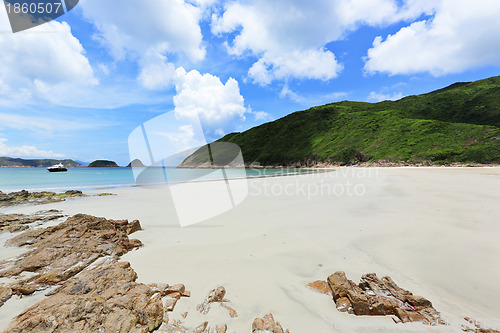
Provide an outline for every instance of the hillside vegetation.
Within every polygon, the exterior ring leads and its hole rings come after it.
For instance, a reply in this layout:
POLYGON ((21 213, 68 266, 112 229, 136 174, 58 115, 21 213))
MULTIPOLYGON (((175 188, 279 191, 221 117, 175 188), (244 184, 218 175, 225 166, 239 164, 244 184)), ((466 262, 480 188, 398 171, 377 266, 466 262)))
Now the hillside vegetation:
POLYGON ((500 76, 469 83, 457 83, 445 88, 426 94, 407 97, 397 101, 387 101, 376 103, 351 102, 347 101, 329 104, 294 113, 272 122, 264 124, 241 133, 228 134, 218 141, 235 143, 240 146, 246 163, 258 162, 267 165, 290 165, 298 163, 322 162, 333 163, 338 162, 351 163, 376 160, 445 163, 457 162, 496 163, 500 162, 500 76))
POLYGON ((114 161, 104 160, 97 160, 92 162, 87 166, 91 168, 94 167, 119 167, 114 161))

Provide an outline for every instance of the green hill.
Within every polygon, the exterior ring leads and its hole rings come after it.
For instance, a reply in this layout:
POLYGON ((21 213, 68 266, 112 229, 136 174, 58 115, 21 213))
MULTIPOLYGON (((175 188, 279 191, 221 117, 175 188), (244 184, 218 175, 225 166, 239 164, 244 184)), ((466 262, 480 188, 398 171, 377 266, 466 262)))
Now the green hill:
POLYGON ((361 161, 374 161, 378 160, 445 163, 455 162, 500 163, 500 76, 470 83, 457 83, 445 88, 426 94, 407 97, 397 101, 386 101, 378 103, 342 102, 315 107, 305 111, 296 112, 275 121, 261 125, 241 133, 228 134, 218 141, 235 143, 240 146, 246 163, 259 162, 265 165, 289 165, 306 161, 313 162, 334 162, 355 163, 361 161))
POLYGON ((96 160, 89 164, 88 167, 119 167, 114 161, 104 160, 96 160))
POLYGON ((57 164, 61 163, 68 167, 83 167, 80 163, 70 159, 59 160, 53 159, 27 159, 4 157, 0 157, 0 167, 48 167, 57 164))

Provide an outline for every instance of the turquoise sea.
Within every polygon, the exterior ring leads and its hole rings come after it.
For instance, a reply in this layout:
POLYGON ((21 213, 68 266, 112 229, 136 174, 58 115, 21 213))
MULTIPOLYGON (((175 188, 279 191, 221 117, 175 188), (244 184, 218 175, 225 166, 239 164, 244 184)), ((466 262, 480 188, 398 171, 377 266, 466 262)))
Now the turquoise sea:
POLYGON ((44 168, 0 168, 0 191, 9 192, 21 190, 38 191, 42 190, 60 192, 70 189, 80 190, 84 191, 88 190, 161 184, 173 184, 187 181, 206 180, 214 180, 224 178, 230 178, 273 176, 302 172, 305 170, 293 169, 228 169, 223 173, 208 169, 199 169, 151 168, 143 171, 136 182, 132 168, 68 168, 68 172, 50 173, 44 168))

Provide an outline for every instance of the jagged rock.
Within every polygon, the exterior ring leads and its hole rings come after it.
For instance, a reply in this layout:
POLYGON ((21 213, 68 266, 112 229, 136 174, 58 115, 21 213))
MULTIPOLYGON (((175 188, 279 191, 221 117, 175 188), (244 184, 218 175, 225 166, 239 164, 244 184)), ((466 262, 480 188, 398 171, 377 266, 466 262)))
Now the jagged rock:
POLYGON ((25 190, 16 192, 12 192, 8 194, 0 193, 0 207, 4 207, 11 206, 28 203, 31 204, 43 204, 63 201, 64 200, 69 197, 83 197, 87 196, 80 191, 74 190, 69 190, 64 193, 46 192, 48 191, 36 192, 29 192, 25 190))
POLYGON ((128 262, 115 262, 105 266, 83 271, 67 281, 55 291, 55 294, 31 307, 15 318, 8 330, 12 333, 23 332, 136 332, 149 332, 159 327, 163 319, 163 312, 161 295, 149 286, 135 282, 137 276, 128 262))
POLYGON ((204 322, 195 328, 194 333, 209 333, 208 326, 208 321, 206 321, 204 322))
POLYGON ((4 286, 0 285, 0 306, 1 306, 12 297, 13 293, 12 289, 9 287, 4 286))
POLYGON ((224 287, 220 286, 215 289, 211 290, 203 303, 198 305, 197 308, 198 311, 204 314, 208 313, 210 309, 210 304, 216 302, 222 302, 224 298, 226 291, 224 287))
POLYGON ((137 220, 132 220, 134 221, 130 222, 127 228, 127 234, 129 234, 129 235, 137 231, 143 230, 142 229, 142 228, 139 221, 137 220))
POLYGON ((237 317, 237 313, 236 310, 223 303, 230 301, 224 298, 226 291, 223 286, 220 286, 215 289, 211 290, 203 303, 197 306, 197 310, 203 314, 207 314, 209 311, 212 303, 219 303, 220 306, 228 310, 231 318, 237 317))
POLYGON ((35 290, 42 289, 49 285, 59 284, 67 280, 87 267, 99 258, 107 256, 114 257, 120 256, 132 249, 141 245, 140 240, 129 240, 127 232, 128 220, 115 221, 82 214, 78 214, 55 226, 46 228, 29 230, 17 236, 10 239, 6 242, 6 246, 26 246, 34 249, 18 257, 15 261, 9 260, 0 262, 0 277, 17 277, 24 272, 36 273, 29 277, 16 282, 17 285, 22 285, 25 290, 31 289, 35 290))
POLYGON ((319 280, 319 281, 312 282, 308 284, 308 287, 320 293, 329 295, 333 296, 332 291, 328 283, 324 281, 319 280))
POLYGON ((59 210, 48 210, 46 211, 40 211, 36 213, 31 215, 17 214, 0 214, 0 231, 8 231, 12 233, 25 230, 29 228, 29 224, 36 223, 41 223, 50 221, 64 217, 59 210))
MULTIPOLYGON (((410 292, 401 288, 389 277, 384 277, 380 280, 374 273, 367 274, 362 276, 361 281, 358 286, 352 281, 347 279, 344 272, 336 272, 328 277, 327 282, 334 300, 339 311, 352 313, 359 316, 362 315, 395 315, 402 323, 411 322, 421 322, 430 325, 445 324, 440 315, 433 307, 430 301, 422 297, 414 295, 410 292)), ((313 289, 328 294, 326 287, 323 283, 317 281, 308 285, 313 289)))
POLYGON ((76 190, 69 190, 64 193, 64 194, 72 196, 79 196, 83 195, 82 191, 76 190))
POLYGON ((252 333, 266 333, 270 332, 275 333, 289 333, 289 330, 284 330, 280 324, 274 320, 272 314, 267 314, 262 318, 256 318, 253 323, 252 326, 252 333))

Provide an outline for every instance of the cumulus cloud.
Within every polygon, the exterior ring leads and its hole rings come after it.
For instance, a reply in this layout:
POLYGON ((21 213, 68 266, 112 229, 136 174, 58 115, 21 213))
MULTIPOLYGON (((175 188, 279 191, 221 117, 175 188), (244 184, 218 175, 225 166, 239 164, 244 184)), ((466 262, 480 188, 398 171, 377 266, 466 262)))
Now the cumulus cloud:
MULTIPOLYGON (((52 21, 41 26, 22 32, 14 34, 6 33, 0 34, 0 100, 4 105, 8 102, 19 103, 40 100, 46 101, 52 98, 51 93, 61 93, 58 88, 66 87, 65 93, 71 98, 71 91, 83 87, 93 86, 99 84, 85 55, 85 51, 78 39, 74 37, 68 24, 64 22, 52 21)), ((7 32, 10 28, 6 12, 0 10, 0 29, 7 32)))
POLYGON ((0 138, 0 156, 18 157, 39 158, 64 158, 66 155, 54 153, 53 151, 49 151, 39 150, 37 147, 24 145, 25 146, 9 146, 5 143, 8 141, 6 138, 0 138))
POLYGON ((227 43, 228 52, 237 56, 257 55, 258 59, 249 70, 248 75, 253 81, 265 86, 275 80, 283 80, 288 78, 329 80, 337 77, 343 68, 332 52, 326 49, 327 44, 344 38, 348 32, 356 29, 361 25, 378 25, 387 24, 419 15, 425 10, 428 10, 428 6, 418 5, 416 0, 408 0, 405 6, 399 7, 396 0, 340 0, 336 1, 324 0, 307 1, 299 0, 257 0, 250 2, 230 2, 226 4, 223 14, 212 16, 212 30, 214 34, 231 36, 232 40, 227 43))
POLYGON ((473 68, 486 65, 500 65, 500 21, 498 17, 500 13, 500 2, 495 0, 479 0, 475 1, 463 0, 441 0, 434 2, 433 6, 427 5, 423 10, 436 12, 432 18, 415 22, 394 34, 384 38, 380 36, 375 39, 366 59, 365 70, 370 73, 383 72, 391 74, 409 74, 423 72, 428 72, 435 76, 457 73, 473 68))
POLYGON ((167 87, 171 82, 174 72, 174 65, 166 61, 168 55, 174 55, 194 62, 204 59, 206 52, 202 42, 202 34, 199 22, 203 17, 204 11, 215 2, 211 0, 186 1, 182 0, 153 0, 133 1, 111 0, 107 1, 95 0, 81 1, 84 18, 93 23, 99 32, 94 36, 108 50, 115 60, 138 60, 140 68, 139 81, 146 89, 159 89, 167 87))
POLYGON ((173 99, 175 107, 175 114, 180 119, 187 119, 198 116, 204 125, 214 129, 226 128, 233 120, 244 120, 246 109, 244 105, 244 98, 241 96, 238 83, 234 78, 229 78, 225 84, 216 76, 209 74, 202 74, 195 70, 187 72, 181 67, 176 70, 175 82, 176 94, 173 99))

